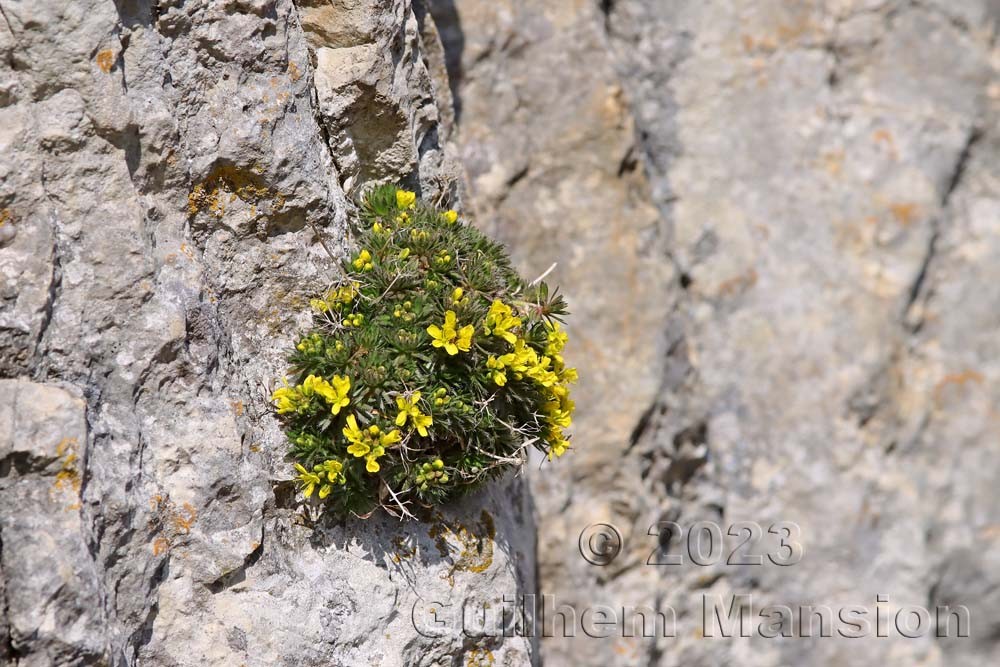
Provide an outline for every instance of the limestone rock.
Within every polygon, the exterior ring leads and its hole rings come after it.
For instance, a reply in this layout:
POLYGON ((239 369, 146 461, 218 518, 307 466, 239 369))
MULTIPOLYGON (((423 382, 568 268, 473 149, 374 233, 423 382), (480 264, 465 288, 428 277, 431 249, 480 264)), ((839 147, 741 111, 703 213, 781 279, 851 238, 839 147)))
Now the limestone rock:
MULTIPOLYGON (((997 352, 996 233, 1000 141, 995 2, 816 1, 661 2, 654 0, 535 3, 437 0, 432 7, 448 52, 459 117, 458 141, 481 220, 506 240, 527 274, 560 262, 551 280, 565 286, 573 313, 567 358, 581 368, 573 454, 534 478, 540 514, 540 590, 575 608, 645 606, 677 613, 677 637, 589 639, 543 638, 545 664, 686 665, 690 664, 991 665, 1000 654, 996 633, 997 481, 997 352), (891 614, 902 605, 966 604, 971 610, 973 639, 703 639, 701 595, 753 594, 754 605, 865 605, 873 615, 878 593, 888 595, 891 614), (712 521, 725 529, 741 521, 794 522, 802 529, 803 560, 791 567, 691 563, 685 541, 654 534, 659 521, 712 521), (608 567, 590 566, 577 553, 577 537, 588 524, 603 521, 618 526, 625 547, 608 567), (657 566, 659 541, 684 558, 684 566, 657 566)), ((774 553, 778 536, 765 533, 756 553, 774 553)), ((740 531, 725 537, 725 556, 740 542, 740 531)))
POLYGON ((420 634, 410 614, 426 602, 489 601, 534 588, 532 511, 516 479, 422 522, 400 524, 386 517, 335 525, 303 510, 292 491, 283 435, 268 406, 269 387, 283 371, 285 349, 308 316, 308 299, 336 276, 336 259, 348 250, 347 225, 355 189, 374 180, 404 181, 430 197, 456 195, 459 169, 449 146, 450 99, 433 22, 407 0, 319 3, 266 0, 3 2, 0 32, 0 378, 0 663, 26 665, 441 665, 487 656, 501 664, 525 664, 533 653, 530 639, 468 636, 452 623, 443 636, 420 634))

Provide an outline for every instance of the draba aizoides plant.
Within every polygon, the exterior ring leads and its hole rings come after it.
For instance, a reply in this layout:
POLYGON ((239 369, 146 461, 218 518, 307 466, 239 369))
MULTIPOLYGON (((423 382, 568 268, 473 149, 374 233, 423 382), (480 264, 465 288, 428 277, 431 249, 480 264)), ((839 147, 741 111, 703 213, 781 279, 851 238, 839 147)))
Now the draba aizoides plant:
POLYGON ((567 385, 576 381, 576 370, 565 366, 561 352, 568 339, 558 323, 566 313, 566 302, 543 282, 527 284, 512 268, 505 248, 459 220, 458 213, 418 201, 414 193, 390 185, 371 189, 362 199, 357 233, 360 249, 344 263, 342 279, 310 302, 314 312, 313 326, 297 343, 288 358, 293 384, 286 380, 271 396, 286 427, 299 486, 305 497, 318 497, 337 513, 366 515, 378 506, 407 515, 411 501, 427 507, 453 498, 525 461, 527 447, 534 446, 552 458, 563 455, 570 446, 566 432, 574 408, 567 385))

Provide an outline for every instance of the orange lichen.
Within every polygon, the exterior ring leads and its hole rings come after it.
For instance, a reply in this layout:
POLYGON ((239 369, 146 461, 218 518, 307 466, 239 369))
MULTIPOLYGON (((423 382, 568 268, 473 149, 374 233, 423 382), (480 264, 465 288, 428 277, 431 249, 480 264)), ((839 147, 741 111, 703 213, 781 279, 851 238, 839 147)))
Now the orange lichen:
POLYGON ((878 144, 884 144, 889 152, 891 159, 896 160, 898 159, 898 152, 896 148, 893 136, 887 129, 878 129, 872 135, 873 141, 878 144))
POLYGON ((301 77, 301 73, 299 67, 293 62, 289 62, 287 67, 288 73, 290 77, 293 82, 297 82, 301 77))
POLYGON ((935 403, 939 405, 943 403, 945 392, 949 386, 963 386, 971 382, 978 384, 982 384, 985 380, 984 376, 978 372, 970 369, 966 369, 958 373, 949 374, 945 376, 935 385, 934 392, 935 403))
POLYGON ((179 537, 189 535, 192 527, 197 517, 197 511, 191 504, 186 502, 178 508, 168 496, 161 494, 156 494, 150 498, 150 509, 153 515, 149 520, 149 527, 151 531, 159 532, 162 530, 164 534, 157 536, 153 541, 152 546, 155 556, 170 548, 171 548, 179 537))
POLYGON ((50 492, 50 498, 55 499, 57 494, 70 493, 75 501, 69 504, 64 508, 68 511, 78 510, 81 506, 79 499, 79 494, 81 486, 81 477, 77 467, 77 438, 72 437, 63 439, 56 445, 56 455, 60 461, 60 470, 56 473, 54 482, 50 492))
POLYGON ((189 534, 192 526, 197 516, 195 508, 189 503, 185 502, 182 506, 181 510, 173 515, 172 522, 174 527, 178 533, 189 534))
POLYGON ((888 208, 898 223, 905 227, 909 226, 916 219, 918 211, 917 205, 913 203, 892 203, 888 208))
POLYGON ((55 487, 59 489, 71 489, 74 491, 78 491, 80 487, 80 478, 79 473, 76 467, 77 456, 76 452, 77 438, 64 438, 57 444, 56 453, 61 460, 61 467, 56 476, 55 487))
POLYGON ((0 210, 0 227, 8 223, 13 223, 13 217, 9 209, 0 210))
POLYGON ((757 282, 759 276, 755 269, 751 268, 747 272, 726 280, 719 284, 717 294, 719 297, 723 297, 738 294, 754 286, 757 282))
POLYGON ((110 48, 97 53, 95 59, 98 66, 103 73, 109 73, 113 67, 116 59, 114 52, 110 48))
POLYGON ((152 543, 152 550, 154 557, 162 554, 168 550, 170 545, 169 541, 161 536, 154 539, 152 543))
POLYGON ((841 173, 845 156, 844 151, 832 151, 823 154, 822 158, 824 167, 829 174, 834 177, 838 177, 841 173))

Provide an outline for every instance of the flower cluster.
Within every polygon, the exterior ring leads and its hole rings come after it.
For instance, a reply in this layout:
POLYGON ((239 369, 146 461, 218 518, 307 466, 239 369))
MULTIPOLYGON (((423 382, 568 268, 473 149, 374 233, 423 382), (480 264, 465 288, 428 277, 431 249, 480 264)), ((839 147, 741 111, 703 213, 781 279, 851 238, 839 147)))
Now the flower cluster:
POLYGON ((513 271, 505 249, 462 221, 456 211, 439 209, 419 201, 414 193, 392 186, 373 188, 361 201, 357 251, 343 263, 343 277, 311 301, 315 325, 299 339, 288 357, 295 383, 284 382, 271 395, 277 412, 285 422, 300 491, 307 497, 320 497, 336 512, 364 515, 381 505, 391 512, 408 513, 413 504, 432 505, 464 493, 526 461, 526 447, 536 447, 551 459, 567 452, 573 408, 568 386, 577 380, 575 370, 566 366, 562 354, 568 338, 558 323, 566 313, 564 300, 544 283, 527 284, 513 271))

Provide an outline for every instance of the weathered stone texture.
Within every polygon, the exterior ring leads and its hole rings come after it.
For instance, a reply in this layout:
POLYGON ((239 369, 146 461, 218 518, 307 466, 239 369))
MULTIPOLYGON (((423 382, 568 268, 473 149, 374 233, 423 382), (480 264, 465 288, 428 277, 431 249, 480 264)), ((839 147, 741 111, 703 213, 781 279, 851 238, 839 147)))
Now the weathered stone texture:
MULTIPOLYGON (((1000 359, 1000 103, 995 0, 545 0, 331 0, 0 1, 0 586, 0 664, 223 665, 525 665, 535 654, 532 639, 467 637, 455 622, 438 638, 417 633, 412 615, 534 591, 533 509, 517 480, 423 522, 310 523, 294 504, 281 434, 265 400, 311 294, 325 284, 346 247, 352 194, 372 180, 402 180, 429 197, 466 195, 481 227, 508 243, 525 275, 553 271, 572 305, 570 360, 581 369, 574 453, 531 477, 539 514, 539 590, 581 610, 599 604, 676 610, 676 638, 548 638, 540 650, 546 665, 830 664, 985 665, 1000 660, 1000 531, 997 526, 1000 359), (755 605, 852 605, 965 604, 972 613, 970 639, 703 639, 700 596, 753 593, 755 605), (804 559, 793 566, 647 566, 657 544, 648 528, 660 522, 797 522, 804 559), (618 525, 626 547, 610 566, 592 567, 578 553, 577 536, 598 520, 618 525)), ((778 554, 772 535, 757 551, 778 554)))
POLYGON ((284 439, 267 405, 268 387, 283 370, 283 352, 307 313, 307 299, 335 276, 335 257, 345 253, 352 192, 370 180, 401 180, 432 196, 456 191, 458 168, 447 145, 451 111, 440 46, 431 20, 406 0, 320 3, 262 0, 28 2, 3 0, 0 36, 0 378, 0 434, 0 664, 265 665, 446 664, 488 654, 500 664, 524 664, 532 651, 529 640, 467 638, 454 626, 444 638, 421 637, 409 617, 415 602, 497 597, 534 586, 532 518, 515 481, 423 523, 399 524, 385 517, 365 523, 305 525, 291 489, 284 439))
POLYGON ((932 2, 895 0, 545 2, 438 0, 433 6, 449 55, 460 115, 458 140, 482 221, 508 242, 527 274, 560 263, 552 279, 565 285, 572 309, 570 359, 581 368, 575 453, 533 479, 540 510, 540 589, 579 609, 599 604, 673 608, 678 615, 676 639, 543 639, 543 658, 548 665, 826 664, 979 665, 997 661, 998 478, 997 247, 1000 92, 995 35, 1000 9, 993 1, 932 2), (901 605, 966 604, 972 612, 972 639, 701 639, 701 594, 753 593, 755 604, 875 605, 875 594, 888 594, 892 613, 901 605), (717 523, 795 521, 801 526, 805 558, 795 566, 646 566, 657 543, 646 531, 659 520, 717 523), (591 567, 577 555, 577 535, 595 521, 611 521, 623 531, 625 550, 606 568, 591 567))

